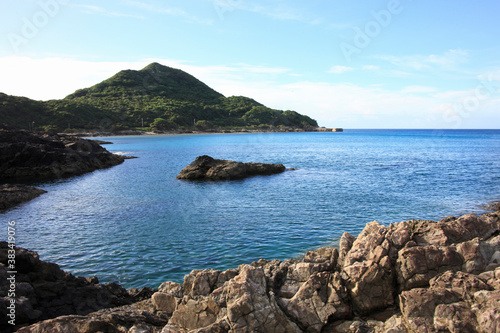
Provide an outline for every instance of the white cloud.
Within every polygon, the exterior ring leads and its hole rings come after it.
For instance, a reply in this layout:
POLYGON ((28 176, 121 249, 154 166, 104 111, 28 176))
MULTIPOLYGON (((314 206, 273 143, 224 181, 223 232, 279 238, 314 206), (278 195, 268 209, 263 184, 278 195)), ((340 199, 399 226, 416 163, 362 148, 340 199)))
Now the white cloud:
POLYGON ((361 67, 363 68, 361 69, 366 70, 371 70, 376 71, 374 70, 379 70, 380 68, 379 66, 371 65, 365 65, 361 67))
POLYGON ((93 5, 77 4, 72 3, 74 4, 68 4, 71 6, 79 9, 82 13, 87 14, 97 14, 105 16, 116 17, 128 17, 133 18, 144 19, 144 16, 123 13, 114 11, 110 11, 102 7, 93 5))
POLYGON ((468 58, 468 52, 460 49, 452 49, 442 54, 438 55, 434 54, 426 55, 413 55, 403 56, 381 55, 375 57, 377 58, 389 62, 399 67, 408 68, 419 71, 436 67, 447 69, 455 69, 457 65, 467 62, 468 58))
POLYGON ((352 67, 345 66, 335 65, 337 66, 332 66, 328 71, 328 73, 337 74, 341 74, 347 72, 352 71, 355 69, 352 67))
POLYGON ((275 20, 288 21, 295 21, 313 25, 319 25, 325 23, 324 19, 319 17, 308 15, 304 9, 296 6, 291 6, 287 1, 267 1, 265 4, 240 0, 211 0, 217 3, 218 2, 227 3, 231 4, 233 8, 240 10, 251 12, 265 16, 275 20))
POLYGON ((214 21, 211 19, 205 19, 189 13, 179 8, 175 7, 171 7, 157 6, 147 2, 142 1, 126 0, 125 3, 130 6, 154 13, 165 15, 179 17, 183 18, 189 22, 194 23, 205 25, 211 25, 214 21))
POLYGON ((431 93, 436 91, 436 89, 432 87, 426 86, 422 86, 414 85, 412 86, 408 86, 402 89, 401 92, 401 93, 405 94, 420 93, 431 93))

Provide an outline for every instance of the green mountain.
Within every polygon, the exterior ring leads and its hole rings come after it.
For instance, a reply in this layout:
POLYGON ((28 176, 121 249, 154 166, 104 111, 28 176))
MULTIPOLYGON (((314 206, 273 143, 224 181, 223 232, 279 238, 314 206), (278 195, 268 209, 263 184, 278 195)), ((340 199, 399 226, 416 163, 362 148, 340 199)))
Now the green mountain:
POLYGON ((259 128, 284 126, 308 129, 317 128, 317 122, 309 117, 293 111, 283 111, 270 109, 250 98, 238 96, 225 97, 194 77, 180 70, 161 65, 157 63, 153 63, 141 70, 125 70, 104 81, 89 88, 81 89, 61 100, 53 100, 44 102, 31 100, 27 98, 10 96, 0 93, 0 111, 2 122, 22 128, 41 128, 57 130, 71 129, 97 129, 106 130, 150 127, 157 130, 192 129, 204 130, 219 128, 248 127, 259 128))

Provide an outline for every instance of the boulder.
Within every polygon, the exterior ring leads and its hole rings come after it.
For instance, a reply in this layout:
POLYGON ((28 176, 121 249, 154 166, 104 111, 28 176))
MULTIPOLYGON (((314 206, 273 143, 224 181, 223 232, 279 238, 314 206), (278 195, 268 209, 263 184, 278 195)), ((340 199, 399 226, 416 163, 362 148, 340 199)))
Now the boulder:
POLYGON ((283 332, 300 332, 299 327, 289 318, 285 314, 276 302, 276 298, 273 293, 268 293, 266 279, 263 268, 244 265, 240 269, 240 274, 228 282, 225 286, 227 293, 226 299, 227 307, 227 317, 234 332, 274 332, 278 333, 283 332))
POLYGON ((307 332, 321 332, 322 328, 331 320, 348 318, 351 314, 351 307, 349 303, 347 290, 338 272, 334 273, 324 272, 312 274, 306 282, 302 284, 300 288, 296 293, 289 301, 284 300, 280 301, 287 314, 296 322, 300 323, 300 326, 307 332))
POLYGON ((195 180, 211 180, 215 181, 240 179, 257 175, 268 175, 280 173, 285 171, 285 167, 281 164, 248 163, 237 162, 233 161, 216 159, 206 155, 198 157, 190 164, 186 167, 177 175, 176 179, 195 180))
POLYGON ((377 222, 372 222, 367 225, 355 241, 343 259, 342 276, 348 289, 355 310, 361 314, 365 314, 394 305, 394 295, 396 290, 394 282, 394 269, 389 256, 391 244, 385 237, 387 232, 387 228, 378 224, 377 222))

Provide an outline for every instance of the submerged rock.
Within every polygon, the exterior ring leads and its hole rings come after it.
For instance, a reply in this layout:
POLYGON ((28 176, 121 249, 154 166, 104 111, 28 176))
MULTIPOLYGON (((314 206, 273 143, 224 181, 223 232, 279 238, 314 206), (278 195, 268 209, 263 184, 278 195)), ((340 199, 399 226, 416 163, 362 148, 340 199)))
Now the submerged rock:
POLYGON ((270 175, 284 172, 286 168, 281 164, 249 163, 245 163, 226 160, 216 159, 206 155, 198 157, 178 174, 177 179, 196 180, 229 180, 240 179, 256 175, 270 175))

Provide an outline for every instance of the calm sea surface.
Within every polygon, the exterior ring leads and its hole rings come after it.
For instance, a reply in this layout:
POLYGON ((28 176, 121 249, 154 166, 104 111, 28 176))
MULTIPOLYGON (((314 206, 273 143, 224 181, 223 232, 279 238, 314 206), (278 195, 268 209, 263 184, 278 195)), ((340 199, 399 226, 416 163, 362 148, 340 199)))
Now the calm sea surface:
MULTIPOLYGON (((112 168, 73 178, 51 182, 34 184, 50 192, 31 202, 0 214, 2 225, 15 220, 17 228, 17 245, 38 251, 42 260, 56 262, 64 269, 81 276, 98 276, 102 282, 116 281, 128 288, 146 286, 157 287, 164 281, 179 281, 193 269, 212 268, 227 269, 259 259, 290 258, 324 245, 336 245, 343 231, 357 235, 367 222, 376 220, 384 224, 415 218, 437 220, 448 216, 471 212, 482 212, 481 205, 500 198, 500 130, 446 131, 418 130, 347 130, 343 133, 293 133, 154 136, 103 138, 115 143, 106 147, 111 151, 139 157, 112 168), (206 154, 218 158, 249 162, 283 163, 286 167, 298 169, 274 176, 262 176, 227 182, 191 182, 174 179, 179 171, 198 156, 206 154)), ((7 239, 6 227, 0 239, 7 239)))

